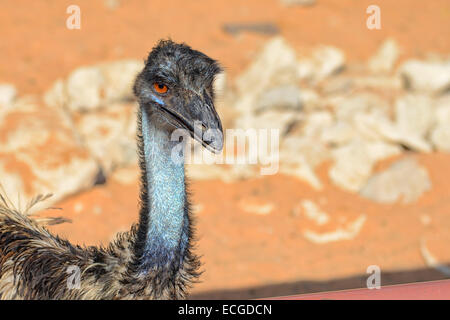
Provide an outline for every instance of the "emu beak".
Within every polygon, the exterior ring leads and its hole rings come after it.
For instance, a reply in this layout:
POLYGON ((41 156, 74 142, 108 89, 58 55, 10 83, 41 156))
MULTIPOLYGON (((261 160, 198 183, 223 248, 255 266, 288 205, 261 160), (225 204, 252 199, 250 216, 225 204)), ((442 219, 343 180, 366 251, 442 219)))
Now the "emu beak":
POLYGON ((210 151, 214 153, 219 153, 223 147, 223 131, 221 121, 215 109, 212 99, 208 96, 202 97, 196 93, 190 92, 186 98, 187 102, 187 106, 182 106, 175 108, 169 105, 162 105, 161 107, 185 129, 189 131, 191 137, 199 142, 210 151))
POLYGON ((210 104, 203 104, 204 108, 202 112, 203 120, 195 120, 194 133, 193 138, 197 139, 205 147, 211 152, 218 153, 222 150, 223 146, 223 130, 222 126, 221 121, 212 103, 210 104), (201 141, 197 137, 201 135, 201 141), (201 134, 197 134, 196 131, 199 133, 201 134))

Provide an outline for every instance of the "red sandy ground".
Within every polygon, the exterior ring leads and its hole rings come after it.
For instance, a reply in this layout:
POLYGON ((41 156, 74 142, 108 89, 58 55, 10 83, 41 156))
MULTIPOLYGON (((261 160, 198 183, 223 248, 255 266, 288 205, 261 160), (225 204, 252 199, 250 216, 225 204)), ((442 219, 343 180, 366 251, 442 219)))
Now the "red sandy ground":
MULTIPOLYGON (((378 205, 332 186, 327 176, 327 165, 322 166, 318 171, 326 186, 324 192, 315 192, 306 184, 291 177, 278 175, 229 184, 218 181, 192 182, 193 202, 200 205, 197 214, 198 253, 202 255, 204 272, 201 283, 195 286, 192 297, 229 298, 262 297, 365 286, 366 268, 370 265, 379 265, 382 271, 382 285, 444 278, 442 274, 427 267, 420 253, 420 240, 425 239, 431 253, 443 263, 450 261, 449 239, 450 221, 450 155, 437 154, 413 155, 428 168, 433 186, 418 202, 410 205, 378 205), (354 220, 363 213, 368 218, 359 235, 353 240, 324 244, 313 244, 302 236, 304 230, 327 231, 354 220), (292 214, 301 199, 311 199, 331 215, 331 223, 319 229, 302 215, 292 214), (238 205, 243 201, 274 204, 274 209, 268 216, 243 212, 238 205)), ((394 37, 402 46, 402 58, 424 56, 430 52, 449 54, 450 2, 446 0, 425 1, 399 0, 392 1, 318 0, 316 6, 283 8, 278 1, 245 0, 149 1, 126 0, 116 9, 107 9, 102 1, 38 1, 16 0, 0 2, 0 82, 10 82, 18 87, 21 94, 42 93, 59 77, 63 77, 80 65, 129 57, 144 58, 157 39, 168 36, 177 41, 184 41, 221 61, 231 76, 240 73, 268 37, 249 33, 234 37, 224 33, 220 27, 226 22, 274 22, 280 27, 282 35, 299 50, 315 44, 329 44, 343 48, 351 61, 365 61, 386 37, 394 37), (370 31, 365 27, 365 10, 369 4, 377 4, 381 7, 382 30, 370 31), (65 26, 67 5, 80 4, 82 17, 81 30, 68 30, 65 26)), ((107 243, 117 231, 127 230, 137 218, 137 185, 122 185, 115 181, 68 199, 59 204, 64 210, 51 213, 70 217, 74 222, 52 227, 53 231, 77 243, 94 244, 107 243)), ((378 169, 386 167, 391 161, 379 164, 378 169)))

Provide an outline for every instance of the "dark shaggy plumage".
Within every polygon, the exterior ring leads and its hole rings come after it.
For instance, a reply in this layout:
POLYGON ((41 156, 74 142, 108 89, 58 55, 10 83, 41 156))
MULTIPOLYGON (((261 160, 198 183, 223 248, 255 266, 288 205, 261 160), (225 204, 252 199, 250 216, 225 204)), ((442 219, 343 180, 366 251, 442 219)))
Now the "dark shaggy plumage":
MULTIPOLYGON (((192 251, 193 236, 192 221, 187 192, 185 198, 183 230, 183 237, 187 238, 187 244, 173 254, 177 257, 163 265, 143 265, 143 259, 145 243, 152 240, 148 238, 149 215, 148 194, 149 187, 145 178, 146 170, 143 147, 141 115, 138 119, 138 138, 139 160, 142 173, 140 203, 140 221, 127 232, 119 234, 107 247, 86 247, 74 246, 67 241, 53 235, 43 226, 23 212, 18 211, 9 206, 4 198, 0 198, 0 299, 178 299, 186 297, 188 288, 199 276, 199 261, 192 251), (80 272, 79 288, 73 286, 77 267, 80 272)), ((157 106, 152 101, 147 101, 144 92, 149 92, 152 82, 164 83, 171 88, 171 95, 161 96, 156 99, 165 99, 167 106, 173 100, 188 101, 192 91, 204 94, 202 100, 209 109, 212 104, 213 95, 212 84, 214 75, 221 70, 215 61, 183 44, 176 44, 171 41, 161 41, 151 52, 142 73, 137 77, 134 89, 141 106, 154 112, 159 112, 157 106), (190 92, 180 98, 181 92, 190 92)), ((174 110, 181 113, 188 112, 190 120, 195 120, 201 110, 174 110)), ((221 128, 220 121, 216 126, 221 128)), ((205 121, 209 121, 208 114, 205 121)))
POLYGON ((189 251, 186 256, 184 265, 177 270, 156 270, 146 275, 139 275, 135 270, 135 261, 134 248, 136 237, 136 225, 129 232, 118 234, 115 240, 105 248, 91 246, 87 247, 74 246, 69 242, 51 234, 48 230, 25 215, 0 203, 0 299, 180 299, 186 297, 187 289, 198 276, 199 260, 189 251), (80 283, 80 288, 71 288, 68 284, 73 278, 70 266, 77 266, 81 272, 80 283))

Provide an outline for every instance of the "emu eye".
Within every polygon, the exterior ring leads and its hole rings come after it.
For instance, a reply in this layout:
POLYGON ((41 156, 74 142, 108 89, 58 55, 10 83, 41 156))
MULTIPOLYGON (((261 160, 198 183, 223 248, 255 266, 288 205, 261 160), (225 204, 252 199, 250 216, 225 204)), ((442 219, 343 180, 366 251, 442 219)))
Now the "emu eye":
POLYGON ((165 85, 164 84, 155 82, 153 85, 154 89, 157 93, 163 94, 167 92, 168 91, 168 87, 165 85))

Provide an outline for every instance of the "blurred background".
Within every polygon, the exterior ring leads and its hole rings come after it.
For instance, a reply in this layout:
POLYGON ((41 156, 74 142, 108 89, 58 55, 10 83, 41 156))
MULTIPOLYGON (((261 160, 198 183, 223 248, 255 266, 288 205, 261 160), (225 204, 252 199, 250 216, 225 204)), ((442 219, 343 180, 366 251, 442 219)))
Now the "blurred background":
POLYGON ((51 230, 75 243, 90 245, 107 244, 117 231, 127 231, 138 216, 138 174, 135 144, 135 104, 130 86, 152 46, 162 37, 185 43, 220 61, 225 71, 215 82, 218 93, 217 107, 226 128, 273 128, 281 130, 279 171, 274 175, 261 176, 258 165, 188 165, 197 225, 197 251, 202 257, 204 271, 200 283, 193 288, 192 298, 255 298, 365 287, 370 265, 381 268, 381 285, 449 278, 450 270, 450 2, 446 0, 425 1, 413 0, 223 0, 209 1, 115 0, 41 1, 0 1, 0 181, 6 194, 20 207, 36 194, 54 193, 44 206, 54 208, 38 213, 43 216, 64 216, 72 222, 51 226, 51 230))

